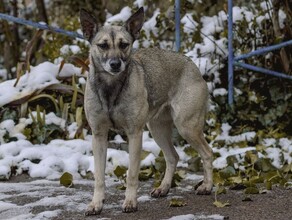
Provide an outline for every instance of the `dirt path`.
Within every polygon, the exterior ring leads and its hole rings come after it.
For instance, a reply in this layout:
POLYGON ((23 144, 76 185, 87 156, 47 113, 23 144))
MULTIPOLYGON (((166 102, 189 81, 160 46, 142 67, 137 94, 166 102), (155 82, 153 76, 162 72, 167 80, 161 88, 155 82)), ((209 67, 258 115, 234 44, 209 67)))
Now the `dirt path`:
POLYGON ((268 220, 287 220, 292 219, 292 190, 274 187, 273 190, 269 191, 265 194, 255 195, 251 195, 251 201, 247 202, 243 202, 244 195, 242 191, 234 191, 228 190, 226 194, 219 195, 217 199, 224 202, 228 201, 230 206, 222 208, 218 208, 213 205, 214 199, 214 193, 210 196, 201 196, 195 195, 190 186, 190 181, 183 181, 183 185, 172 189, 168 197, 156 199, 150 198, 148 193, 151 188, 151 181, 141 182, 139 193, 139 211, 134 213, 126 214, 121 212, 121 206, 125 192, 115 189, 116 183, 112 181, 109 185, 104 209, 101 215, 90 217, 85 217, 83 212, 91 198, 93 190, 93 181, 89 180, 75 181, 75 188, 69 188, 61 187, 57 181, 37 180, 33 180, 25 176, 21 176, 6 182, 0 182, 0 219, 87 219, 116 219, 120 220, 141 219, 168 219, 175 216, 185 215, 184 218, 175 217, 178 219, 246 219, 259 220, 263 219, 268 220), (182 198, 188 205, 181 207, 169 207, 170 198, 177 197, 182 198))

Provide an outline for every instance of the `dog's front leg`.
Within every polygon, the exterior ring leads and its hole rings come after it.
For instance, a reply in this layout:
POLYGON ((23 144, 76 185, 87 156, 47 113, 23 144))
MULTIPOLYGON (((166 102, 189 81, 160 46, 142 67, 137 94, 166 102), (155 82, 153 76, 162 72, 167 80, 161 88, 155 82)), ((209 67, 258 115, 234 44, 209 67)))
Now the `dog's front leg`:
POLYGON ((106 163, 107 147, 108 143, 107 138, 107 133, 103 133, 105 134, 93 134, 92 139, 92 145, 94 160, 95 172, 94 174, 95 178, 94 189, 94 193, 92 201, 89 205, 85 215, 99 215, 102 210, 103 204, 105 197, 105 169, 106 163))
POLYGON ((125 200, 123 206, 123 212, 132 212, 137 211, 137 200, 138 178, 140 167, 140 160, 142 145, 142 129, 141 131, 128 135, 129 143, 129 166, 127 178, 127 186, 125 196, 125 200))

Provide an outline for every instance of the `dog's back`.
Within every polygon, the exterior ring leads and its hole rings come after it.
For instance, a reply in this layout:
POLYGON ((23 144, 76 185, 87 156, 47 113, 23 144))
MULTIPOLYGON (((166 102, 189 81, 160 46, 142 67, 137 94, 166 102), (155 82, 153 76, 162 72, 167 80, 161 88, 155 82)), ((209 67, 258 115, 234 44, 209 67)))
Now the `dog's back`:
MULTIPOLYGON (((208 99, 208 91, 204 80, 201 75, 199 70, 196 66, 191 59, 183 55, 172 51, 164 50, 156 48, 146 48, 137 50, 133 55, 134 63, 140 64, 143 68, 145 76, 145 82, 148 93, 148 100, 151 107, 149 108, 159 106, 171 101, 171 98, 177 93, 181 92, 182 89, 190 85, 197 88, 198 92, 197 96, 203 99, 208 99)), ((195 102, 196 97, 193 97, 195 102)), ((207 103, 206 101, 201 103, 207 103)))

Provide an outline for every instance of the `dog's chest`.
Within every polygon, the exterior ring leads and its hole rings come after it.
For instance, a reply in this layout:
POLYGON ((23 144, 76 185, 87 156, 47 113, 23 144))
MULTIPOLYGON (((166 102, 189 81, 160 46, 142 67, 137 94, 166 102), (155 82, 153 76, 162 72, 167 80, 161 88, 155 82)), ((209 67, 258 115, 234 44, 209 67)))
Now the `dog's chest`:
POLYGON ((102 108, 101 110, 107 117, 112 129, 121 131, 126 129, 130 126, 132 126, 128 123, 134 120, 131 119, 138 113, 135 113, 137 105, 136 101, 129 94, 129 89, 127 86, 123 88, 117 88, 117 87, 109 89, 110 88, 104 88, 98 92, 100 97, 100 102, 102 108))

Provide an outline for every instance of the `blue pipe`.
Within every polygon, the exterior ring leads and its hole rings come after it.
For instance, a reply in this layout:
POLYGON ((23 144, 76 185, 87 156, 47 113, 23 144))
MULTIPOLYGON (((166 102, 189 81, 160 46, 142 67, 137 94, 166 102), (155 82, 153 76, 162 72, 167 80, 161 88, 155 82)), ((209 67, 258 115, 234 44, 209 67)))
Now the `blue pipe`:
POLYGON ((248 58, 252 56, 259 55, 275 50, 279 49, 286 46, 292 45, 292 40, 288 40, 290 41, 283 42, 276 45, 269 46, 264 48, 261 48, 259 49, 246 54, 240 55, 235 57, 234 60, 237 61, 248 58))
POLYGON ((229 105, 232 105, 233 103, 233 87, 234 87, 233 83, 234 79, 233 74, 234 76, 233 67, 234 58, 233 49, 233 18, 232 9, 233 7, 232 0, 228 0, 228 52, 229 50, 228 55, 228 101, 229 105))
POLYGON ((178 52, 180 49, 180 0, 175 0, 175 37, 176 51, 178 52))
POLYGON ((246 69, 248 69, 254 71, 260 72, 266 74, 278 77, 292 80, 292 76, 282 73, 267 69, 260 67, 255 66, 241 62, 234 62, 234 65, 242 67, 246 69))
POLYGON ((68 36, 72 38, 78 38, 83 39, 85 38, 81 35, 75 32, 67 31, 56 27, 48 26, 48 25, 35 22, 12 16, 6 14, 0 13, 0 19, 4 19, 5 20, 10 21, 21 24, 30 26, 41 29, 47 30, 58 33, 68 36))

